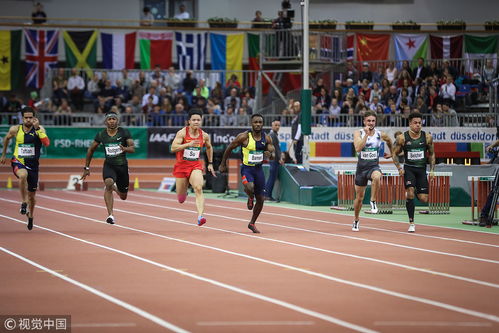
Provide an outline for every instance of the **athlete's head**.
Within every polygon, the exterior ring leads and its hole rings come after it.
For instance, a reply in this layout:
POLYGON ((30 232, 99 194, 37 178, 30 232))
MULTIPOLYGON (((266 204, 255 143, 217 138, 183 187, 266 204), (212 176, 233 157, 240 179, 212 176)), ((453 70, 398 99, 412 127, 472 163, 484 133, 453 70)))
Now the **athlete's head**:
POLYGON ((201 110, 197 109, 193 109, 189 111, 188 116, 188 122, 190 127, 194 129, 198 128, 201 126, 202 122, 202 116, 203 114, 201 110))
POLYGON ((27 106, 22 109, 21 112, 23 119, 23 124, 27 127, 29 128, 33 126, 33 121, 35 118, 35 113, 33 109, 31 107, 27 106))
POLYGON ((264 120, 262 115, 260 114, 253 114, 251 117, 251 124, 253 132, 258 133, 259 133, 262 131, 263 125, 264 120))
POLYGON ((377 117, 376 113, 372 111, 368 111, 364 113, 364 117, 363 122, 364 122, 364 126, 368 127, 371 130, 373 130, 376 125, 377 117))
POLYGON ((105 125, 106 125, 108 129, 115 129, 118 127, 119 119, 119 115, 114 112, 107 112, 105 116, 105 125))
POLYGON ((422 125, 422 114, 414 112, 409 115, 408 118, 410 130, 415 133, 419 133, 421 131, 422 125))

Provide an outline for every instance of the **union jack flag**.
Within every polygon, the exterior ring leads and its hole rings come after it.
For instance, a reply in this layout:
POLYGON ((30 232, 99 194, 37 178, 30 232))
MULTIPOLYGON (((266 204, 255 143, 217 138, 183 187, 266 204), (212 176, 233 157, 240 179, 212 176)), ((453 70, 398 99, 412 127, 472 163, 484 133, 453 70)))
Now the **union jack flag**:
POLYGON ((58 48, 59 30, 40 30, 24 29, 25 41, 26 69, 26 86, 39 89, 43 87, 44 81, 48 70, 57 65, 58 59, 58 48))

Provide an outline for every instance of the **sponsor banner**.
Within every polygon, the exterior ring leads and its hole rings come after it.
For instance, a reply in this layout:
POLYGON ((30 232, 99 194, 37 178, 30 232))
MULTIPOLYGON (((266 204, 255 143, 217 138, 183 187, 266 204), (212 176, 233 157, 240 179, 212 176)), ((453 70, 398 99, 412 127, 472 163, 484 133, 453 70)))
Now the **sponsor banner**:
MULTIPOLYGON (((51 158, 85 158, 88 147, 93 143, 95 135, 103 128, 79 128, 57 127, 46 127, 47 134, 52 142, 46 150, 46 154, 42 157, 51 158)), ((147 128, 127 128, 130 132, 134 141, 135 147, 135 153, 127 154, 127 158, 139 159, 142 158, 147 158, 147 128)), ((104 149, 101 144, 92 156, 95 158, 104 158, 104 149)))

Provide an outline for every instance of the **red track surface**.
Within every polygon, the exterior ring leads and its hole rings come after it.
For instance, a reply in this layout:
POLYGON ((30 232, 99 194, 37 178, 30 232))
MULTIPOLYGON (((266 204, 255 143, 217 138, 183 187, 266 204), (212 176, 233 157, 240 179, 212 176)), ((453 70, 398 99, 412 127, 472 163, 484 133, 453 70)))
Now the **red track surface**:
POLYGON ((266 206, 258 222, 262 235, 251 234, 247 227, 251 212, 245 209, 245 203, 210 199, 206 201, 207 225, 197 228, 194 199, 191 195, 183 205, 176 202, 175 195, 142 191, 132 192, 126 202, 115 200, 116 226, 105 224, 106 213, 101 191, 80 192, 48 191, 38 193, 34 229, 30 232, 26 229, 24 216, 18 215, 19 195, 18 191, 0 191, 0 314, 67 314, 72 316, 73 332, 157 332, 170 330, 200 332, 499 332, 499 235, 418 225, 416 234, 407 234, 407 224, 371 219, 362 220, 360 233, 351 232, 351 218, 335 214, 266 206), (53 271, 45 271, 34 263, 53 271))

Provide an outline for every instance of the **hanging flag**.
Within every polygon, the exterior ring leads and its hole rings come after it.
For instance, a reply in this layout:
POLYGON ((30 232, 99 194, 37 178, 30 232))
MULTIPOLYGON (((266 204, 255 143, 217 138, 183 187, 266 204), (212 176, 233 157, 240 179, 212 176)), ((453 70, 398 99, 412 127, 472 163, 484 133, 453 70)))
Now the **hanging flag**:
POLYGON ((319 58, 324 61, 329 61, 333 63, 338 63, 341 61, 342 47, 341 49, 342 41, 341 36, 329 35, 320 35, 320 43, 319 58))
POLYGON ((97 30, 92 30, 90 31, 64 31, 63 36, 65 43, 65 50, 67 67, 85 69, 88 76, 93 77, 91 68, 96 68, 96 50, 97 30))
POLYGON ((20 80, 20 74, 19 76, 21 65, 20 50, 21 46, 22 30, 15 30, 9 31, 5 30, 0 32, 0 90, 13 90, 19 88, 20 80))
POLYGON ((393 37, 394 41, 395 53, 395 57, 397 61, 399 67, 401 67, 402 61, 407 60, 409 61, 411 67, 415 66, 419 57, 422 57, 423 59, 427 59, 428 45, 428 36, 425 34, 394 34, 393 37))
POLYGON ((348 60, 353 61, 354 59, 354 47, 355 35, 353 34, 349 34, 351 35, 347 35, 346 41, 347 59, 348 60))
POLYGON ((431 59, 458 59, 462 58, 463 39, 463 35, 453 36, 438 36, 430 35, 431 59))
POLYGON ((480 37, 480 36, 465 35, 464 38, 465 48, 465 52, 464 56, 466 60, 466 73, 480 73, 481 68, 484 64, 486 59, 492 59, 495 67, 497 64, 497 37, 496 35, 480 37), (475 59, 483 60, 474 64, 475 59))
POLYGON ((111 69, 116 69, 120 70, 125 68, 130 69, 134 69, 136 36, 136 32, 126 34, 122 33, 115 33, 111 34, 107 33, 101 33, 101 39, 103 63, 104 68, 111 69))
POLYGON ((204 70, 206 61, 207 33, 186 33, 176 32, 175 34, 177 57, 177 62, 180 70, 204 70))
MULTIPOLYGON (((242 64, 244 48, 244 34, 223 35, 221 34, 210 33, 211 53, 211 59, 212 69, 217 70, 225 70, 228 78, 234 73, 238 78, 238 80, 242 85, 242 64)), ((223 82, 225 83, 225 80, 222 75, 223 82)))
POLYGON ((361 62, 366 61, 387 60, 390 42, 390 35, 386 34, 356 34, 357 50, 357 60, 361 62))
POLYGON ((58 62, 58 48, 59 30, 40 30, 24 29, 25 43, 26 69, 26 74, 25 78, 26 86, 39 89, 43 87, 47 73, 50 69, 55 67, 58 62))
MULTIPOLYGON (((255 72, 249 74, 248 79, 249 79, 248 86, 252 87, 256 87, 258 76, 257 70, 258 71, 261 69, 260 64, 260 34, 247 33, 248 49, 248 56, 249 70, 255 71, 255 72)), ((262 75, 262 90, 263 94, 267 94, 270 88, 270 84, 267 78, 262 75)), ((274 73, 265 73, 268 77, 268 78, 272 80, 274 76, 274 73)))
POLYGON ((140 54, 140 69, 151 69, 158 65, 163 69, 166 69, 170 67, 172 63, 172 50, 173 32, 162 32, 158 33, 154 32, 138 32, 140 54))

